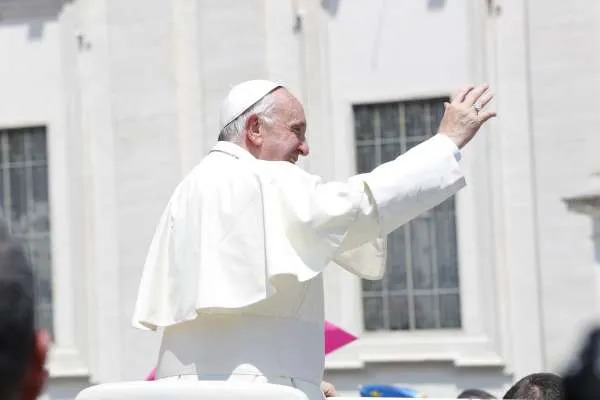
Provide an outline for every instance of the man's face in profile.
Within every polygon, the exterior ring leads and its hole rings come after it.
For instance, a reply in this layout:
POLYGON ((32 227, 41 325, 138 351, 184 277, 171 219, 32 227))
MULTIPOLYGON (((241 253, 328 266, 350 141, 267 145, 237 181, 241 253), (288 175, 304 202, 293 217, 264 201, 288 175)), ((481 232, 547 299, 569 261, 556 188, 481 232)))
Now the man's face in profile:
POLYGON ((309 153, 309 147, 306 141, 306 119, 303 107, 299 101, 285 89, 281 88, 273 92, 275 104, 269 118, 259 117, 257 121, 260 139, 258 159, 273 161, 287 161, 295 164, 300 156, 307 156, 309 153))

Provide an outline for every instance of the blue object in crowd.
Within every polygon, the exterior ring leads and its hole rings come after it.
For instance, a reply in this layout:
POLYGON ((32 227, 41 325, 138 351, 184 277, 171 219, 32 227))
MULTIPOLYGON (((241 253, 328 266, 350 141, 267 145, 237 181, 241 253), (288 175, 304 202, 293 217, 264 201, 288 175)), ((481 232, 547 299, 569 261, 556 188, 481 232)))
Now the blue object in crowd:
POLYGON ((407 388, 394 385, 363 385, 360 389, 360 397, 384 397, 407 398, 421 398, 426 396, 412 389, 407 388))

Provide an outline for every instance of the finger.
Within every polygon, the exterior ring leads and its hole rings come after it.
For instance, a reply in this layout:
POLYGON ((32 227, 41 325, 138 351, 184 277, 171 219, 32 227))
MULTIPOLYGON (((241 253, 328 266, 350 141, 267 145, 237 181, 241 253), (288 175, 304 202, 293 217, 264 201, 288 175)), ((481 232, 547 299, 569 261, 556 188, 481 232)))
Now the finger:
POLYGON ((481 124, 483 124, 488 121, 488 120, 497 116, 497 113, 495 112, 485 112, 478 114, 478 118, 481 124))
POLYGON ((452 101, 453 104, 455 104, 463 102, 468 93, 474 89, 474 85, 469 85, 461 90, 458 94, 455 95, 452 101))
POLYGON ((472 106, 479 98, 488 88, 487 84, 483 85, 481 85, 475 88, 466 96, 464 101, 468 106, 472 106))
POLYGON ((478 99, 477 103, 483 108, 493 99, 494 95, 492 92, 488 91, 487 91, 478 99))

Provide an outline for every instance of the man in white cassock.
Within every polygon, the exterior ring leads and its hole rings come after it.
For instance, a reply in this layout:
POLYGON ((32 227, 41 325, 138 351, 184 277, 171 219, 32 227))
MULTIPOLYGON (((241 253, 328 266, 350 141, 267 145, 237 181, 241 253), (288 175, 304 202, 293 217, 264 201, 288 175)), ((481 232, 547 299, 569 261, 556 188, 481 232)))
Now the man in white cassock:
POLYGON ((177 186, 160 220, 146 259, 133 318, 134 327, 164 331, 157 366, 157 379, 217 380, 276 383, 300 388, 311 400, 324 398, 320 388, 324 367, 324 312, 322 271, 330 264, 335 264, 363 278, 378 279, 384 274, 386 255, 385 238, 392 231, 451 196, 465 185, 459 166, 460 150, 495 113, 481 111, 492 97, 486 86, 464 88, 447 106, 439 130, 435 136, 392 161, 381 165, 369 173, 354 176, 343 182, 326 182, 294 165, 299 157, 309 155, 306 139, 306 121, 302 105, 284 86, 269 81, 257 80, 242 83, 232 89, 224 101, 221 111, 219 141, 205 158, 177 186))

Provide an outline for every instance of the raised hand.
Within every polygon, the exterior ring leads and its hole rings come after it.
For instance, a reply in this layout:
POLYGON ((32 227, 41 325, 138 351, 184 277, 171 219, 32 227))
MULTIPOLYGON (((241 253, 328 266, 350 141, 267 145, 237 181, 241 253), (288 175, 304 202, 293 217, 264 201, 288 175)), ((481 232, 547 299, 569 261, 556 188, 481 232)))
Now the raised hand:
POLYGON ((460 148, 464 147, 475 135, 483 124, 490 119, 496 116, 496 113, 491 111, 483 111, 484 107, 492 100, 493 95, 489 90, 488 85, 481 85, 476 87, 470 86, 463 89, 454 97, 450 103, 445 103, 445 111, 438 130, 438 134, 447 135, 460 148))

